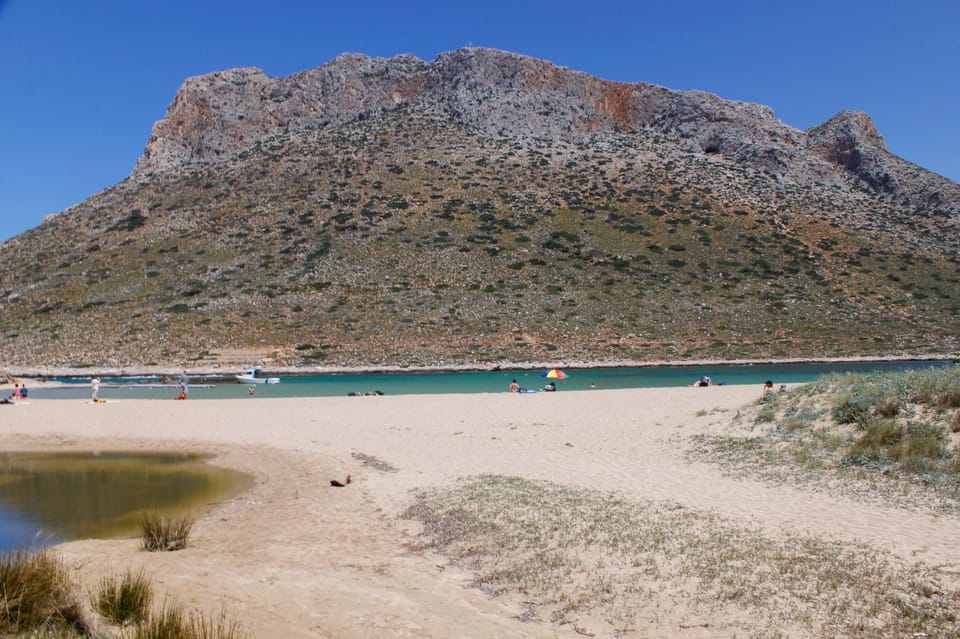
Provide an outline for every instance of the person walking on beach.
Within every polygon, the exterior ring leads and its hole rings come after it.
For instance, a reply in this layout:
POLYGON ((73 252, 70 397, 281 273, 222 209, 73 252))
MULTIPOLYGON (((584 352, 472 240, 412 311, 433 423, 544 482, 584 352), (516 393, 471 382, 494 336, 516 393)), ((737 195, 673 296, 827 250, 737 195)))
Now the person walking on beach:
POLYGON ((100 385, 100 381, 98 377, 95 376, 91 378, 91 383, 92 401, 96 403, 98 400, 98 393, 100 385))

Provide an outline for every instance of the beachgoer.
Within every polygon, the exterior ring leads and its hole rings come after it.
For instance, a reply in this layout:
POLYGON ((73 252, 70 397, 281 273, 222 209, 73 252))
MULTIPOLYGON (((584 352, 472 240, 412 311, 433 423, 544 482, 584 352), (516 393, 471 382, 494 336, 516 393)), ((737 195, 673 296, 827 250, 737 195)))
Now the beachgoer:
POLYGON ((768 380, 763 383, 762 389, 762 397, 764 397, 773 390, 773 384, 772 380, 768 380))
POLYGON ((97 402, 98 400, 98 393, 100 385, 100 379, 94 375, 91 380, 92 401, 97 402))
MULTIPOLYGON (((779 386, 778 392, 786 392, 787 388, 787 386, 785 383, 781 383, 779 386)), ((24 389, 21 389, 21 393, 22 391, 24 389)))
POLYGON ((509 387, 510 392, 517 393, 520 391, 520 387, 516 379, 513 379, 509 387))
POLYGON ((250 385, 248 388, 248 395, 251 396, 255 395, 255 387, 254 385, 250 385))
POLYGON ((12 395, 8 396, 2 400, 0 400, 0 404, 11 404, 15 403, 12 400, 12 395))
POLYGON ((552 392, 556 391, 556 386, 554 382, 550 382, 545 385, 543 390, 547 392, 552 392))
POLYGON ((27 399, 28 397, 28 390, 25 384, 22 384, 20 388, 20 398, 23 399, 27 399))
POLYGON ((180 396, 181 399, 186 399, 188 394, 188 384, 189 380, 186 371, 184 370, 179 378, 180 396))
POLYGON ((18 382, 14 387, 12 395, 12 399, 15 400, 20 399, 21 395, 20 394, 20 387, 18 382))
POLYGON ((712 381, 710 377, 703 375, 693 386, 700 387, 707 387, 712 385, 712 381))

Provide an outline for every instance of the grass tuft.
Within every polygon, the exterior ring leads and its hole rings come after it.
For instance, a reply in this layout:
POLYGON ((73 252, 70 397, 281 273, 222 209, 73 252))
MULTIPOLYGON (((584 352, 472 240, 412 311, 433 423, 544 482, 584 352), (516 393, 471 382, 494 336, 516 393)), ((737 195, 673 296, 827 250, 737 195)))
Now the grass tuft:
POLYGON ((128 572, 121 577, 105 577, 101 580, 98 595, 96 599, 96 609, 105 618, 120 625, 139 624, 143 623, 148 617, 153 594, 153 588, 152 584, 142 570, 136 573, 128 572))
POLYGON ((243 639, 245 635, 238 623, 227 619, 225 610, 221 609, 218 615, 207 617, 200 611, 193 611, 190 615, 190 639, 243 639))
POLYGON ((191 639, 185 613, 181 606, 165 602, 158 611, 153 613, 145 623, 132 626, 130 633, 124 635, 124 639, 191 639))
POLYGON ((0 556, 0 635, 6 636, 41 631, 62 634, 78 633, 87 634, 91 633, 92 623, 81 606, 61 559, 47 550, 35 551, 20 548, 0 556))
POLYGON ((187 546, 194 521, 191 516, 163 516, 155 512, 148 512, 141 518, 139 526, 143 549, 150 551, 171 551, 183 549, 187 546))
POLYGON ((129 633, 123 635, 123 639, 245 639, 245 634, 238 623, 227 619, 225 610, 221 609, 220 613, 209 617, 199 610, 185 611, 181 605, 165 602, 159 611, 154 614, 144 623, 131 627, 129 633))

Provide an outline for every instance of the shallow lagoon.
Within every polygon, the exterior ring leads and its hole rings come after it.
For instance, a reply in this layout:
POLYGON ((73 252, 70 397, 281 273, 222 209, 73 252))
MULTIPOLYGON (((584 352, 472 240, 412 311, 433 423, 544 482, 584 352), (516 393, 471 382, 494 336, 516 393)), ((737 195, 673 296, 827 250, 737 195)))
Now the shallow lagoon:
POLYGON ((165 514, 189 514, 215 502, 231 498, 252 486, 252 478, 245 474, 207 464, 202 456, 168 453, 82 452, 58 453, 36 452, 0 452, 0 551, 31 545, 44 546, 75 539, 131 536, 136 534, 139 518, 144 512, 155 511, 165 514))
MULTIPOLYGON (((778 384, 792 384, 811 381, 826 373, 890 371, 949 366, 954 362, 943 360, 906 360, 900 361, 810 363, 788 363, 745 365, 664 366, 624 368, 563 368, 569 378, 557 382, 557 390, 615 389, 690 386, 704 374, 719 384, 762 384, 767 378, 778 384)), ((254 386, 255 397, 329 397, 377 391, 390 395, 505 392, 514 378, 522 387, 540 390, 548 380, 542 377, 543 369, 520 370, 420 372, 361 374, 328 374, 284 376, 280 384, 254 386)), ((110 399, 172 399, 179 392, 175 385, 164 386, 127 380, 116 384, 105 377, 98 396, 110 399)), ((229 379, 221 380, 210 379, 203 386, 191 386, 190 397, 200 399, 233 399, 249 397, 249 387, 229 379)), ((90 398, 89 380, 75 380, 68 388, 39 388, 30 390, 32 398, 90 398)))

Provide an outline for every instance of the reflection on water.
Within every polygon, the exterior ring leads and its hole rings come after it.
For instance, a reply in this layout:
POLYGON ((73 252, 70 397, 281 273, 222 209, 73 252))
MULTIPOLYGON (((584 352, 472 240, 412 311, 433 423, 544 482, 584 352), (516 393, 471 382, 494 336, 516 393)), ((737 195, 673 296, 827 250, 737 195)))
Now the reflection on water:
POLYGON ((212 502, 228 499, 252 485, 252 478, 242 473, 205 464, 202 456, 181 454, 108 452, 44 453, 0 453, 0 551, 36 542, 44 544, 83 538, 101 538, 135 534, 140 516, 147 511, 158 511, 164 514, 189 513, 212 502))

